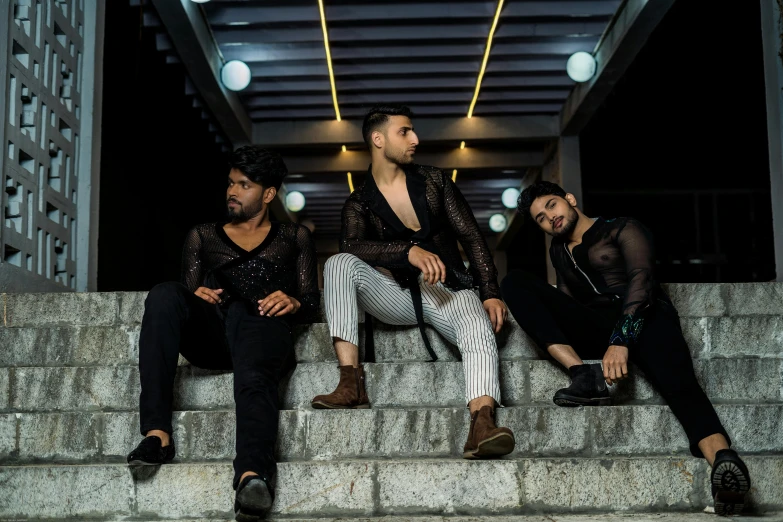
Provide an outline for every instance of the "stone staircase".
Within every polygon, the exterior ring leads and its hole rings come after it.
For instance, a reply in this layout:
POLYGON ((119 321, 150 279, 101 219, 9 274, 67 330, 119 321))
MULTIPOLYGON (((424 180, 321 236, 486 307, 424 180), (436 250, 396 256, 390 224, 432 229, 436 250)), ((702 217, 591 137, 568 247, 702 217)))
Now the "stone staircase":
MULTIPOLYGON (((590 514, 639 513, 640 520, 652 520, 650 513, 673 512, 666 519, 678 520, 709 505, 708 466, 688 454, 686 438, 672 414, 639 372, 614 389, 615 407, 564 409, 551 404, 552 393, 568 382, 566 374, 545 360, 513 321, 499 337, 504 408, 498 411, 498 422, 515 430, 518 447, 508 458, 492 461, 466 461, 460 458, 469 422, 463 402, 463 372, 452 348, 430 330, 432 344, 441 360, 430 364, 417 328, 375 327, 377 363, 366 366, 371 410, 319 411, 308 407, 312 396, 333 390, 338 376, 325 322, 299 328, 296 346, 298 366, 284 387, 278 450, 279 462, 275 519, 337 518, 355 520, 391 515, 390 520, 440 520, 440 516, 461 516, 453 520, 510 520, 509 516, 526 515, 525 520, 548 520, 537 514, 576 514, 566 520, 594 520, 590 514)), ((231 374, 180 367, 176 385, 175 437, 178 452, 177 463, 158 468, 128 469, 123 457, 139 441, 137 348, 144 293, 96 293, 92 294, 3 294, 0 333, 0 520, 224 520, 232 518, 231 462, 234 450, 234 419, 231 374)), ((699 378, 752 472, 751 506, 756 513, 783 510, 783 284, 669 285, 668 291, 679 310, 699 378)))

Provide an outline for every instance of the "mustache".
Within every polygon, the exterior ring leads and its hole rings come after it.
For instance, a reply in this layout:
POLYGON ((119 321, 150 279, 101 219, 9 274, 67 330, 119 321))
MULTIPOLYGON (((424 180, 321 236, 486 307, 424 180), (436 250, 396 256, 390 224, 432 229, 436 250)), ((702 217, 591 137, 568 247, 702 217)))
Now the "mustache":
POLYGON ((238 205, 242 205, 239 201, 233 198, 228 198, 226 202, 227 204, 232 202, 237 204, 238 205))

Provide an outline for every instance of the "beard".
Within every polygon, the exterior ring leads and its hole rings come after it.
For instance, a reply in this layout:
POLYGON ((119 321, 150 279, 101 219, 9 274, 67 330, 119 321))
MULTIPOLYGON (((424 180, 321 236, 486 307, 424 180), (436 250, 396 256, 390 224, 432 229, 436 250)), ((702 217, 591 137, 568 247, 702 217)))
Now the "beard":
POLYGON ((560 230, 552 232, 552 236, 556 238, 564 237, 568 237, 572 233, 576 226, 579 219, 579 215, 573 207, 569 207, 568 215, 563 217, 563 224, 560 230))
POLYGON ((227 207, 227 216, 230 220, 242 222, 246 221, 255 216, 263 210, 263 205, 261 201, 259 201, 255 204, 247 207, 247 208, 236 200, 228 200, 234 202, 240 206, 233 208, 227 207))
POLYGON ((387 160, 397 165, 405 165, 413 163, 413 156, 407 154, 407 150, 391 150, 387 147, 384 151, 384 155, 387 160))

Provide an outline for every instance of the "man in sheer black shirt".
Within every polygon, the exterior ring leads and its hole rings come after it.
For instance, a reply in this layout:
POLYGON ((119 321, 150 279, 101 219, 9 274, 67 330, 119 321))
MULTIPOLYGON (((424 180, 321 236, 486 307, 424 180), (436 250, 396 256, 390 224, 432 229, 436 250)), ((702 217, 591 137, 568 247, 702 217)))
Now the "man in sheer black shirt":
MULTIPOLYGON (((357 311, 359 307, 387 324, 406 325, 418 324, 431 359, 437 359, 423 331, 427 322, 458 347, 462 354, 466 388, 465 397, 471 416, 470 429, 463 453, 465 458, 497 457, 512 452, 515 442, 509 428, 498 428, 494 421, 494 408, 500 401, 497 346, 494 333, 501 329, 506 314, 505 305, 500 301, 496 270, 487 244, 466 201, 450 177, 437 168, 412 164, 418 141, 408 108, 400 105, 386 105, 372 108, 363 121, 363 136, 371 152, 372 160, 364 185, 350 195, 343 208, 340 253, 328 259, 324 271, 325 312, 339 362, 340 380, 334 393, 315 397, 311 404, 316 408, 367 408, 369 403, 365 389, 363 366, 359 364, 357 311), (471 265, 466 268, 458 248, 459 241, 471 265)), ((422 383, 422 394, 432 383, 422 383)))
POLYGON ((171 461, 175 454, 172 426, 173 388, 178 357, 181 353, 193 366, 210 369, 233 370, 236 411, 236 453, 233 485, 236 490, 235 512, 242 521, 261 520, 271 507, 273 499, 272 480, 275 473, 274 449, 278 428, 278 387, 281 370, 293 354, 292 320, 306 320, 316 313, 320 297, 317 285, 317 266, 314 246, 308 229, 294 223, 279 223, 270 220, 269 207, 288 171, 280 156, 255 146, 247 146, 236 150, 231 156, 226 199, 229 221, 196 226, 186 236, 182 264, 182 283, 164 283, 153 287, 146 300, 140 339, 139 369, 141 382, 140 413, 141 434, 146 438, 127 456, 130 464, 161 464, 171 461))
POLYGON ((654 277, 653 237, 642 224, 631 218, 589 218, 581 212, 574 197, 555 184, 543 181, 526 188, 520 196, 518 209, 523 218, 532 218, 552 239, 550 256, 557 275, 557 289, 526 272, 512 271, 502 282, 503 297, 516 320, 538 346, 569 370, 572 385, 556 392, 553 400, 559 406, 582 406, 610 404, 610 396, 606 385, 627 378, 629 371, 629 360, 635 363, 663 397, 685 430, 692 454, 706 459, 712 467, 711 481, 717 514, 734 514, 742 511, 745 495, 751 486, 748 470, 737 454, 729 448, 730 440, 713 407, 696 379, 690 352, 681 330, 677 311, 654 277), (584 364, 582 358, 602 360, 602 364, 584 364))

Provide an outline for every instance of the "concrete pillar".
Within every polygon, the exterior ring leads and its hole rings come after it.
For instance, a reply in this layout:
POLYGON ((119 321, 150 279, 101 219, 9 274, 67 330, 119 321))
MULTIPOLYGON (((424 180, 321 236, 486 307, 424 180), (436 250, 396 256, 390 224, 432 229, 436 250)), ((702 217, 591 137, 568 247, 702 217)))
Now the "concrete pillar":
POLYGON ((783 34, 783 24, 778 2, 773 0, 761 0, 761 21, 766 93, 768 144, 769 153, 771 201, 772 207, 774 251, 777 281, 783 281, 783 64, 780 54, 782 49, 781 38, 783 34))
MULTIPOLYGON (((577 202, 581 207, 582 193, 582 187, 579 136, 562 136, 547 149, 545 163, 542 170, 542 180, 556 183, 575 196, 577 202)), ((549 250, 551 239, 550 235, 545 235, 547 264, 547 279, 550 284, 556 284, 556 275, 549 256, 549 250)))
POLYGON ((94 290, 97 270, 97 188, 100 147, 100 75, 102 59, 105 0, 82 2, 47 2, 39 0, 16 0, 12 2, 0 1, 0 159, 0 220, 0 292, 94 290))

